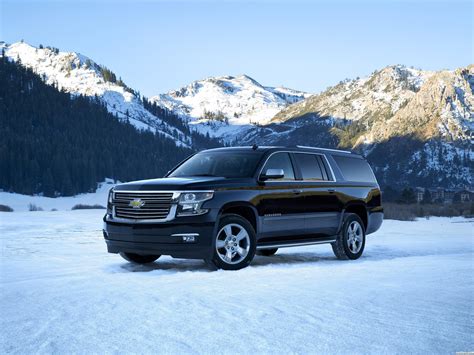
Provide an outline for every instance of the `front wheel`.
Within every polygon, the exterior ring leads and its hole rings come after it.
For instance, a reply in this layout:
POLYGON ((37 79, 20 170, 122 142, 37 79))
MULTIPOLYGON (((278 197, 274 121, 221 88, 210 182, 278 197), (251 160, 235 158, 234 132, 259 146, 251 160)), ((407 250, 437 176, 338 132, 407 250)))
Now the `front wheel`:
POLYGON ((239 270, 249 265, 253 259, 256 251, 256 235, 253 226, 244 218, 238 215, 232 214, 226 214, 220 220, 214 242, 214 251, 212 259, 212 264, 218 268, 226 270, 239 270))
POLYGON ((353 260, 357 259, 362 255, 365 245, 365 231, 363 223, 359 216, 357 214, 349 213, 344 215, 344 220, 342 228, 335 242, 331 243, 332 248, 335 255, 338 259, 345 260, 349 259, 353 260))
POLYGON ((140 264, 144 264, 151 263, 157 260, 160 256, 161 255, 142 255, 138 254, 121 252, 120 255, 126 260, 133 263, 140 264))

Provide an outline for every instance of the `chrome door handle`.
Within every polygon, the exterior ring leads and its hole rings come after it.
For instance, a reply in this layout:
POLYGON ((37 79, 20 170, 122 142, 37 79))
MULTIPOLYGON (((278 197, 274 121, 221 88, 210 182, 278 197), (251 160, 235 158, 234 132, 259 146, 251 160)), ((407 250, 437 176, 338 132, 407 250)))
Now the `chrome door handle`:
POLYGON ((303 190, 299 189, 294 189, 293 192, 295 194, 299 194, 303 192, 303 190))
POLYGON ((334 193, 335 191, 335 189, 328 189, 327 191, 330 193, 334 193))

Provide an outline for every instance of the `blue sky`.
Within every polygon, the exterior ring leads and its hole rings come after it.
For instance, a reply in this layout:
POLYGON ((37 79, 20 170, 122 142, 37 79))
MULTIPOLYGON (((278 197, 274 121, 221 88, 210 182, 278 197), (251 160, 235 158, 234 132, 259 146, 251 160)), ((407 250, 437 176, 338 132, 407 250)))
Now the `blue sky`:
POLYGON ((23 39, 33 45, 51 45, 64 50, 77 51, 112 69, 130 86, 149 96, 177 88, 194 80, 210 76, 247 74, 265 85, 280 85, 312 92, 317 92, 347 77, 364 76, 379 68, 392 64, 403 64, 431 70, 451 69, 473 63, 473 6, 471 1, 386 1, 351 2, 347 1, 189 1, 45 1, 1 0, 0 40, 10 43, 23 39))

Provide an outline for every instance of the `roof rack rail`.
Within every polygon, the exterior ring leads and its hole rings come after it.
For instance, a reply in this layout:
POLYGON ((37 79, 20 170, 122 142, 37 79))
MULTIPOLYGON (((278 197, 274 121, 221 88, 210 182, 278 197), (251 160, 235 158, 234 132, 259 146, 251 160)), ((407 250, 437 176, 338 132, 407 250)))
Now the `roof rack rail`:
POLYGON ((308 146, 296 145, 297 148, 315 149, 320 150, 330 151, 339 152, 348 153, 352 154, 352 152, 351 151, 343 150, 334 149, 324 148, 312 147, 308 146))

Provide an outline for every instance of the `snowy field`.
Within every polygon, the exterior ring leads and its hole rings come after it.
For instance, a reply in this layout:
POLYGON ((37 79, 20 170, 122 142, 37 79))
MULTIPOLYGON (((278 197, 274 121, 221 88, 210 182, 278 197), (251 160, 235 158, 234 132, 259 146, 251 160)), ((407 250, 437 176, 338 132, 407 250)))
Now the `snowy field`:
POLYGON ((106 181, 99 183, 95 192, 79 194, 75 196, 50 198, 51 197, 25 195, 16 193, 12 193, 0 191, 0 204, 6 205, 12 208, 15 212, 22 211, 29 211, 29 205, 33 204, 45 211, 50 211, 54 209, 61 211, 67 210, 70 211, 72 207, 78 204, 106 206, 109 190, 115 186, 112 179, 106 179, 106 181))
POLYGON ((370 236, 364 256, 358 261, 337 261, 328 245, 283 249, 274 257, 256 257, 251 267, 237 272, 209 271, 201 261, 181 260, 164 257, 148 267, 129 264, 116 255, 107 254, 101 231, 103 210, 0 213, 1 281, 0 353, 158 353, 365 353, 436 353, 453 354, 457 351, 474 350, 474 295, 473 220, 440 218, 410 222, 386 221, 380 231, 370 236))

